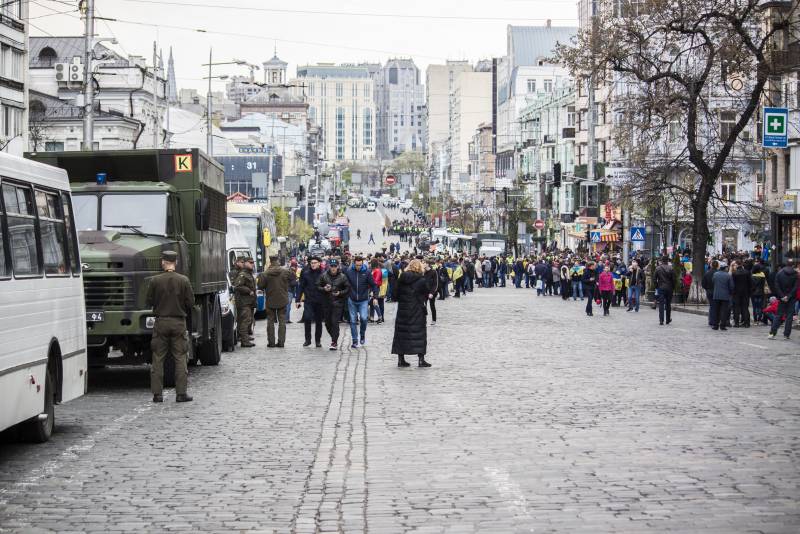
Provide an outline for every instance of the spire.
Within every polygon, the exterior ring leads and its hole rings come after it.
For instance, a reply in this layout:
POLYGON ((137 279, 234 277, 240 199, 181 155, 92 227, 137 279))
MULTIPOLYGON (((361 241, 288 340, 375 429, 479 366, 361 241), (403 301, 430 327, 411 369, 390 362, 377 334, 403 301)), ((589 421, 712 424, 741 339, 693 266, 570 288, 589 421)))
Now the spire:
POLYGON ((178 96, 173 58, 172 47, 170 48, 168 63, 167 82, 167 100, 169 105, 174 105, 178 103, 178 96))

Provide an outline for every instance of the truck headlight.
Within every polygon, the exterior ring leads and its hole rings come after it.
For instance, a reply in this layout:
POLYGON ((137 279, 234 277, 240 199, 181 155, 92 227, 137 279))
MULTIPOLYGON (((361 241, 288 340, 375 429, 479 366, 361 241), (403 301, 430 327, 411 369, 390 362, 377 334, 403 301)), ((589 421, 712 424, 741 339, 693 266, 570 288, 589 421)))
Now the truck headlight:
POLYGON ((156 318, 153 316, 147 316, 145 320, 145 327, 149 329, 155 328, 154 327, 156 318))

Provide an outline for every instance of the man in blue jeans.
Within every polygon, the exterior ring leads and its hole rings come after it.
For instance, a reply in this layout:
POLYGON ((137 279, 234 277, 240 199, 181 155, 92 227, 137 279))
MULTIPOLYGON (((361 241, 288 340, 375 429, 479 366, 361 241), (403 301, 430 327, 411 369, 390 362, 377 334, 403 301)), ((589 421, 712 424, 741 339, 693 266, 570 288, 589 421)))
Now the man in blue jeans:
POLYGON ((629 284, 628 293, 628 306, 627 311, 635 310, 635 312, 639 312, 641 293, 645 282, 643 270, 639 267, 638 262, 634 260, 628 273, 628 280, 629 284))
POLYGON ((369 313, 368 307, 370 296, 372 293, 373 305, 377 306, 378 302, 379 288, 375 282, 370 271, 361 256, 356 256, 352 264, 345 272, 350 284, 350 291, 348 302, 349 317, 353 348, 366 345, 366 331, 369 313), (360 336, 356 322, 360 320, 360 336))

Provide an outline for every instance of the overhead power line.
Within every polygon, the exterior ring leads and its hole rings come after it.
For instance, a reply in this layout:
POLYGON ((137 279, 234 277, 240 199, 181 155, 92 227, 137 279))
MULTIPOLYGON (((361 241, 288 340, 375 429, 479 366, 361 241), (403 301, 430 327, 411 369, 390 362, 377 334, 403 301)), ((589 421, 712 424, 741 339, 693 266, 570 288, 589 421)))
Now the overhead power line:
MULTIPOLYGON (((476 17, 456 15, 436 15, 414 14, 324 10, 310 10, 266 7, 255 7, 225 4, 209 4, 197 2, 180 2, 169 0, 119 0, 125 2, 200 8, 236 10, 288 14, 334 16, 355 16, 400 19, 425 20, 446 20, 480 22, 544 22, 548 20, 576 22, 576 18, 529 18, 513 16, 505 17, 476 17)), ((555 3, 574 4, 574 0, 548 0, 548 3, 555 3)))

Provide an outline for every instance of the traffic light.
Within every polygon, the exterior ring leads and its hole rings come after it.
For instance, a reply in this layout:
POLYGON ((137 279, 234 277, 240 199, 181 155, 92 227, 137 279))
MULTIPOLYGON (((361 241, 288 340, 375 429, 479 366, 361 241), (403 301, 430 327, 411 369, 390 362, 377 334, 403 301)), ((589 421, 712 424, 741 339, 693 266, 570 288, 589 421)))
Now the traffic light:
POLYGON ((561 165, 558 161, 553 164, 554 187, 559 188, 561 184, 561 165))
POLYGON ((306 192, 304 186, 301 185, 299 189, 299 199, 300 201, 304 200, 306 192))

